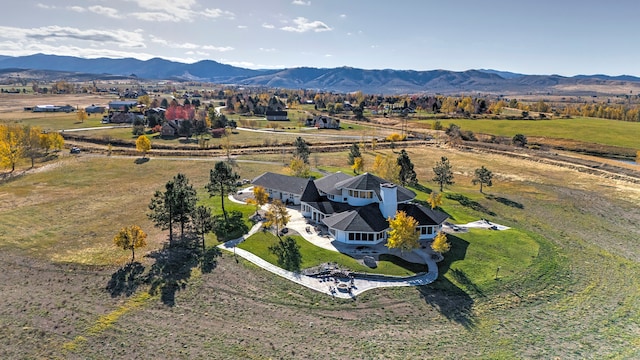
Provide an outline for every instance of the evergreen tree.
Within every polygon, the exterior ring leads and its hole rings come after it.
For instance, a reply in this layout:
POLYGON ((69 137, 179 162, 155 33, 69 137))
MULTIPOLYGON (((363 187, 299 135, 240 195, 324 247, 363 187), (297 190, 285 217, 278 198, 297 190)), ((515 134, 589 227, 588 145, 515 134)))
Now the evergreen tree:
POLYGON ((447 157, 442 156, 440 161, 436 163, 435 167, 433 169, 435 175, 433 180, 439 184, 441 193, 443 190, 443 185, 453 185, 453 174, 451 166, 447 157))
POLYGON ((475 170, 474 177, 472 180, 473 185, 480 184, 480 193, 484 192, 483 191, 483 184, 491 188, 492 184, 493 173, 489 170, 483 166, 482 167, 475 170))
POLYGON ((221 206, 225 221, 228 221, 227 213, 224 207, 224 199, 228 193, 235 191, 237 187, 237 182, 240 177, 237 173, 234 172, 229 164, 221 161, 216 163, 213 169, 210 170, 210 181, 205 187, 211 196, 220 195, 221 199, 221 206))
POLYGON ((294 143, 295 148, 293 153, 294 157, 297 157, 303 160, 304 163, 308 164, 309 162, 309 156, 310 152, 308 144, 301 138, 303 137, 297 137, 294 143))
POLYGON ((399 174, 400 181, 403 186, 408 185, 414 186, 418 183, 417 176, 412 163, 406 151, 402 149, 397 159, 397 163, 400 169, 399 174))
POLYGON ((354 165, 354 159, 357 158, 362 157, 359 146, 357 143, 353 143, 350 149, 350 153, 348 155, 348 164, 350 165, 354 165))

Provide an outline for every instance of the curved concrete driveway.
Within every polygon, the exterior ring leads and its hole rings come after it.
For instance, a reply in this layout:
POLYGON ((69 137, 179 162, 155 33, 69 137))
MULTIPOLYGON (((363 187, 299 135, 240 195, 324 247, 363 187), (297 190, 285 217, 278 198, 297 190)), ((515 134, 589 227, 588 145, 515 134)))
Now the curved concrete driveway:
MULTIPOLYGON (((428 272, 414 276, 401 278, 395 277, 376 276, 376 280, 358 277, 354 277, 351 292, 337 290, 335 282, 296 273, 280 268, 245 250, 236 247, 239 243, 260 230, 262 223, 256 223, 249 232, 240 238, 226 242, 217 247, 232 252, 241 257, 264 269, 293 282, 322 293, 339 298, 350 299, 370 289, 385 287, 412 286, 428 285, 438 278, 438 270, 436 262, 424 251, 420 249, 414 251, 409 254, 390 253, 404 257, 411 255, 420 259, 428 265, 428 272)), ((296 231, 304 238, 315 245, 329 250, 338 251, 329 239, 320 236, 314 232, 309 233, 305 230, 308 225, 300 212, 290 208, 291 221, 286 226, 296 231)))

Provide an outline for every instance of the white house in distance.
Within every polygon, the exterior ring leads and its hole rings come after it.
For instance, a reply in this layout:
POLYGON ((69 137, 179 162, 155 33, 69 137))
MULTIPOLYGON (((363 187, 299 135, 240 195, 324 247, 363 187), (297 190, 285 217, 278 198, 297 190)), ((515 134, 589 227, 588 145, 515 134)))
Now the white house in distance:
POLYGON ((412 202, 416 196, 414 192, 404 187, 389 183, 383 179, 368 173, 353 177, 339 172, 316 180, 307 180, 271 173, 265 173, 254 180, 254 185, 263 186, 273 199, 291 198, 293 204, 300 204, 302 215, 313 223, 326 225, 330 233, 337 242, 356 245, 377 244, 386 241, 389 228, 388 218, 394 218, 397 211, 404 211, 417 221, 421 240, 433 239, 440 230, 448 215, 412 202))

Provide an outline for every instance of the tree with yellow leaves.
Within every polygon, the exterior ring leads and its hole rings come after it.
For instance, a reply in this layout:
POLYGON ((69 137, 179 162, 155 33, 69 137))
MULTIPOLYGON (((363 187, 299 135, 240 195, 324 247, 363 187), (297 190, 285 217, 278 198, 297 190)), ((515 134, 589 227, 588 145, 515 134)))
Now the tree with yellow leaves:
POLYGON ((88 116, 85 110, 86 109, 81 108, 77 110, 76 116, 78 121, 82 123, 86 120, 87 120, 88 116))
POLYGON ((450 243, 448 241, 446 234, 443 232, 439 232, 434 239, 434 240, 431 245, 432 250, 440 254, 445 253, 449 251, 451 247, 450 243))
POLYGON ((431 209, 434 209, 442 205, 442 195, 441 193, 431 192, 429 196, 426 201, 428 202, 431 207, 431 209))
POLYGON ((24 153, 24 130, 21 126, 15 125, 0 125, 0 166, 5 167, 11 167, 11 172, 15 171, 15 166, 22 157, 24 153))
POLYGON ((304 160, 298 157, 294 157, 291 161, 287 169, 290 175, 297 177, 304 178, 308 178, 310 175, 310 168, 308 164, 304 162, 304 160))
POLYGON ((151 150, 151 142, 148 138, 148 137, 144 135, 141 135, 137 138, 136 143, 136 150, 143 153, 143 158, 146 158, 147 153, 151 150))
POLYGON ((269 196, 267 192, 264 187, 260 186, 254 186, 253 189, 253 198, 247 199, 247 204, 251 204, 256 206, 256 213, 258 212, 259 208, 267 203, 268 201, 269 196))
POLYGON ((135 225, 130 226, 121 228, 114 238, 113 241, 116 246, 123 248, 123 250, 132 250, 132 257, 131 262, 135 261, 135 249, 138 248, 144 247, 147 245, 146 238, 147 240, 147 235, 139 226, 135 225))
POLYGON ((355 174, 359 174, 364 168, 364 161, 362 157, 355 157, 352 165, 351 168, 355 174))
POLYGON ((419 238, 420 234, 417 230, 418 222, 413 217, 409 216, 403 211, 398 211, 393 219, 391 218, 388 219, 390 230, 388 233, 388 237, 386 246, 390 249, 399 249, 402 251, 410 251, 419 247, 420 247, 419 238))
POLYGON ((389 156, 376 155, 374 162, 372 171, 377 175, 382 178, 388 181, 393 182, 399 182, 400 167, 398 164, 396 159, 389 156))
POLYGON ((290 216, 284 203, 279 200, 274 200, 269 206, 265 216, 267 220, 264 225, 268 227, 275 226, 276 228, 276 233, 279 237, 279 231, 281 227, 285 227, 290 220, 290 216))

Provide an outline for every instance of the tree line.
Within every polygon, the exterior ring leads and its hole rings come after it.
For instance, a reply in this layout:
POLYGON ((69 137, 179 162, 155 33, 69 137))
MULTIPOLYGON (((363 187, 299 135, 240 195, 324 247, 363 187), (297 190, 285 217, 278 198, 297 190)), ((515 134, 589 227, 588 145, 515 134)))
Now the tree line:
POLYGON ((15 171, 16 165, 23 159, 29 159, 31 162, 31 167, 34 167, 36 159, 50 154, 51 151, 58 151, 62 149, 64 145, 64 139, 58 132, 45 133, 40 127, 34 126, 23 126, 15 124, 0 124, 0 166, 4 168, 10 168, 11 172, 15 171))

